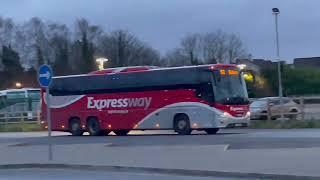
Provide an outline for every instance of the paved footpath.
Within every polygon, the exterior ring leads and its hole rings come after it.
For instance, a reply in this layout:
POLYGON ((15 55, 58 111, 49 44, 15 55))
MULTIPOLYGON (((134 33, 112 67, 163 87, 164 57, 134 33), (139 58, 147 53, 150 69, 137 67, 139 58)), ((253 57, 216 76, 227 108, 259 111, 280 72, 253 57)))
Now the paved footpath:
POLYGON ((0 165, 15 164, 28 164, 32 163, 39 164, 63 164, 76 165, 109 166, 139 167, 150 168, 173 169, 191 170, 245 173, 273 174, 284 175, 291 175, 320 177, 320 148, 282 149, 236 149, 238 150, 228 149, 228 145, 209 145, 185 146, 181 145, 173 146, 147 146, 117 147, 109 143, 103 144, 83 144, 61 145, 55 145, 52 147, 53 151, 53 161, 48 161, 48 145, 35 145, 8 143, 2 143, 0 146, 0 165))

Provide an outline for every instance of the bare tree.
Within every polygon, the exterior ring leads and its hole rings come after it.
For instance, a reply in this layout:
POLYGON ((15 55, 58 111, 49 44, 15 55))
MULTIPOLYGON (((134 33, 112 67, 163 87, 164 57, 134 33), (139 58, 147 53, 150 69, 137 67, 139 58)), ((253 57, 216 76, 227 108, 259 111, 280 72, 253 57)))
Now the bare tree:
POLYGON ((1 53, 0 64, 0 71, 4 70, 5 68, 3 60, 3 52, 1 52, 1 50, 4 48, 3 46, 12 48, 12 39, 14 34, 15 26, 15 25, 12 20, 13 19, 7 18, 8 19, 0 17, 0 46, 2 49, 0 47, 0 51, 1 53))
POLYGON ((176 66, 191 65, 191 61, 187 61, 188 57, 182 52, 183 50, 179 48, 176 48, 176 49, 169 51, 165 56, 162 61, 164 62, 165 66, 174 67, 176 66))
POLYGON ((13 47, 19 52, 23 66, 27 69, 33 67, 38 67, 42 62, 48 63, 52 63, 53 59, 52 57, 52 53, 46 33, 46 26, 40 19, 35 17, 30 20, 22 25, 18 26, 15 33, 14 43, 13 47))
POLYGON ((201 38, 200 34, 190 34, 183 38, 181 42, 181 49, 183 53, 187 56, 191 64, 194 65, 199 64, 201 60, 199 56, 200 56, 201 52, 201 38))
POLYGON ((100 50, 103 56, 106 56, 109 60, 108 67, 125 66, 140 65, 148 65, 159 64, 160 60, 160 56, 158 52, 152 48, 145 43, 141 41, 135 36, 127 31, 123 30, 117 30, 105 35, 101 40, 99 44, 100 50))
POLYGON ((49 42, 53 55, 53 68, 56 76, 57 75, 65 75, 69 73, 71 71, 69 59, 70 43, 70 32, 66 25, 62 24, 50 23, 52 24, 48 24, 47 29, 47 35, 49 42))
POLYGON ((218 30, 218 31, 205 34, 203 37, 204 57, 205 61, 208 63, 234 63, 235 59, 244 57, 248 54, 247 53, 241 40, 240 37, 234 34, 229 34, 224 32, 220 30, 218 30))
MULTIPOLYGON (((69 73, 85 73, 96 69, 94 58, 101 56, 106 57, 110 60, 106 67, 140 65, 162 65, 162 63, 159 52, 140 40, 135 36, 127 31, 123 30, 119 30, 108 33, 98 26, 90 24, 86 19, 80 19, 75 22, 75 29, 72 34, 66 25, 57 23, 50 23, 44 22, 40 19, 35 17, 24 23, 15 25, 11 19, 5 19, 0 17, 0 45, 4 45, 17 53, 22 63, 24 69, 35 68, 44 63, 48 63, 53 65, 54 70, 57 75, 63 75, 69 73)), ((2 61, 0 69, 5 69, 2 61)))
POLYGON ((99 39, 101 39, 102 33, 103 32, 99 26, 92 25, 91 26, 87 20, 82 18, 76 21, 75 36, 75 40, 72 47, 72 56, 71 54, 72 60, 73 68, 76 72, 85 73, 95 70, 96 68, 94 57, 96 50, 97 44, 99 39))
MULTIPOLYGON (((203 34, 194 34, 188 35, 182 39, 180 48, 178 48, 174 51, 169 52, 166 59, 172 59, 174 57, 179 59, 183 57, 190 62, 190 64, 195 64, 206 63, 212 64, 217 63, 233 63, 236 58, 240 58, 245 57, 247 53, 241 40, 237 35, 231 34, 226 33, 220 30, 217 31, 203 34)), ((180 60, 177 60, 180 61, 178 64, 189 64, 180 60)), ((176 62, 172 64, 176 64, 176 62)))
POLYGON ((228 37, 226 45, 227 53, 227 57, 228 63, 235 63, 235 60, 239 58, 245 58, 249 57, 249 55, 246 51, 244 47, 242 42, 238 36, 234 34, 230 34, 228 37))
POLYGON ((100 39, 104 32, 100 26, 95 25, 91 25, 86 19, 82 18, 76 21, 75 32, 75 39, 80 39, 84 38, 88 39, 88 41, 96 45, 100 39))
POLYGON ((207 33, 202 36, 203 38, 203 43, 204 61, 207 63, 224 63, 225 61, 227 48, 226 47, 226 42, 228 37, 227 34, 219 30, 219 31, 207 33))
POLYGON ((12 44, 12 40, 14 35, 14 31, 15 25, 11 18, 4 18, 4 19, 0 17, 0 44, 6 46, 11 46, 12 44))

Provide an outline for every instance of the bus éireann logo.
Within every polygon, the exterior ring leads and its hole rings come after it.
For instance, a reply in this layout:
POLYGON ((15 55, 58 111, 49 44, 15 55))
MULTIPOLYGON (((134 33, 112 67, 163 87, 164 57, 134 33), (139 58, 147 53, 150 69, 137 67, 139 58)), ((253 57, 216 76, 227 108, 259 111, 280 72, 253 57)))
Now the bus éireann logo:
POLYGON ((141 107, 145 109, 148 109, 151 103, 152 99, 151 97, 133 98, 127 98, 109 99, 94 99, 94 97, 88 97, 87 100, 87 108, 90 109, 98 109, 100 110, 106 108, 106 109, 111 108, 126 108, 137 107, 141 107))

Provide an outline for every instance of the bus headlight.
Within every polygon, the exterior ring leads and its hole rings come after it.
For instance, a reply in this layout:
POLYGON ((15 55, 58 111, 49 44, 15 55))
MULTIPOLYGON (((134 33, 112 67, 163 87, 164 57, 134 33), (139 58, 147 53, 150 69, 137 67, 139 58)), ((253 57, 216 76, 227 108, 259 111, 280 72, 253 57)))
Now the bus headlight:
POLYGON ((232 116, 227 112, 224 112, 221 116, 225 118, 232 116))

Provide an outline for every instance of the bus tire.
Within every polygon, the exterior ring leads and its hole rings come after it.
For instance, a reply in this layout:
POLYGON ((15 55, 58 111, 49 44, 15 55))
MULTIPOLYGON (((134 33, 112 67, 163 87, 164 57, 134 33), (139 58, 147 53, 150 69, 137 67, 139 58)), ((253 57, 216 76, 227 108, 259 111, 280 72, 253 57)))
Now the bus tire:
POLYGON ((178 133, 180 135, 187 135, 191 134, 192 130, 190 126, 190 124, 189 117, 185 114, 177 114, 174 118, 174 131, 178 133))
POLYGON ((100 124, 97 118, 95 117, 89 117, 87 121, 87 127, 88 131, 91 136, 99 136, 103 134, 103 132, 100 127, 100 124))
POLYGON ((70 133, 74 136, 79 136, 83 135, 84 132, 82 128, 81 127, 81 122, 79 118, 72 118, 69 120, 69 124, 68 128, 70 133))
POLYGON ((126 136, 128 134, 129 130, 115 130, 114 133, 118 136, 126 136))
POLYGON ((209 129, 205 129, 206 133, 211 135, 212 134, 216 134, 219 130, 219 128, 207 128, 209 129))

